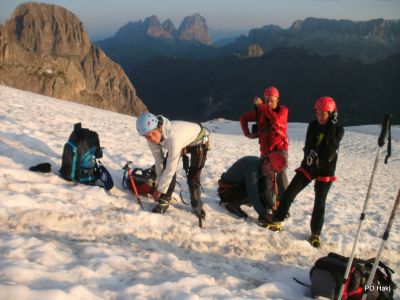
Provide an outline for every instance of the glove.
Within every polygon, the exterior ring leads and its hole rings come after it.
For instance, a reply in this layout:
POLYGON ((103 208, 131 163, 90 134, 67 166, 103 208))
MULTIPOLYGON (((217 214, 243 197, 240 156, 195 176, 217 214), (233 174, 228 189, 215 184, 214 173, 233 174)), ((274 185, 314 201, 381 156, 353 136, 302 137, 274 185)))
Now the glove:
POLYGON ((317 159, 318 155, 315 151, 315 150, 312 149, 307 156, 307 165, 310 166, 311 166, 313 162, 317 159))
POLYGON ((263 103, 264 103, 262 99, 259 97, 254 97, 253 101, 254 103, 254 105, 258 106, 259 105, 263 103))
POLYGON ((330 117, 330 121, 332 124, 336 124, 338 121, 338 114, 336 110, 332 112, 330 117))

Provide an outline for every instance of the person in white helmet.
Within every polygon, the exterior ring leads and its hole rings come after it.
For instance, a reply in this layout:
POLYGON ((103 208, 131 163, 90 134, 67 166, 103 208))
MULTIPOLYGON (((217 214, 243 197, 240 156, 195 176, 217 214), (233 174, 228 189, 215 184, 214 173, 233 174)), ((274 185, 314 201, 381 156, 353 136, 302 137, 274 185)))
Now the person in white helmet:
POLYGON ((172 194, 174 190, 176 182, 176 171, 181 156, 183 156, 183 163, 190 192, 190 196, 193 213, 200 218, 205 219, 205 213, 201 199, 201 189, 200 177, 203 166, 204 167, 207 156, 209 137, 209 131, 200 124, 182 121, 170 121, 166 118, 160 115, 158 116, 147 112, 140 115, 137 120, 137 130, 139 134, 147 139, 149 147, 154 157, 157 176, 157 183, 156 190, 153 194, 153 199, 159 203, 151 210, 156 213, 163 213, 168 209, 172 194), (190 162, 187 155, 190 154, 190 162))

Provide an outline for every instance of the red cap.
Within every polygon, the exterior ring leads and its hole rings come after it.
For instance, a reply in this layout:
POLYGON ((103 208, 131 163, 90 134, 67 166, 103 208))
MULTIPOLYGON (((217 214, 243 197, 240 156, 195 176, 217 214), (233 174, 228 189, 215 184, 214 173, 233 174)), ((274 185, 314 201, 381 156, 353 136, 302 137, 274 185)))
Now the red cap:
POLYGON ((287 165, 287 161, 285 155, 282 154, 282 152, 271 152, 268 156, 269 161, 273 170, 279 173, 283 171, 286 167, 287 165))
POLYGON ((325 111, 332 112, 336 110, 336 104, 333 98, 326 96, 322 96, 324 97, 320 97, 316 102, 314 106, 314 109, 321 111, 325 111))
POLYGON ((269 87, 267 87, 264 92, 264 97, 273 96, 280 98, 279 97, 279 92, 277 88, 273 86, 269 87))

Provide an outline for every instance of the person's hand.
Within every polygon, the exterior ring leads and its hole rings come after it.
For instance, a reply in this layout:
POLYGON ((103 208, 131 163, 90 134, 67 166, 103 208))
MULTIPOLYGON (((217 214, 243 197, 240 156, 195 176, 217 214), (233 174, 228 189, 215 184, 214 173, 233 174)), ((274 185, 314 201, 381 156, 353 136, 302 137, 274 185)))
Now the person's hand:
POLYGON ((251 139, 255 139, 259 137, 258 134, 254 134, 250 133, 244 136, 248 137, 247 138, 251 139))
POLYGON ((153 192, 153 198, 155 202, 159 202, 158 201, 161 195, 161 192, 160 192, 156 190, 156 191, 153 192))
POLYGON ((318 156, 317 152, 314 152, 316 151, 312 149, 307 156, 307 165, 310 166, 312 165, 313 161, 315 161, 316 160, 318 156))
POLYGON ((264 103, 262 99, 259 97, 254 97, 253 102, 256 106, 260 105, 260 104, 264 103))
POLYGON ((336 124, 338 121, 338 115, 337 111, 333 111, 335 112, 332 112, 330 117, 330 121, 332 124, 336 124))

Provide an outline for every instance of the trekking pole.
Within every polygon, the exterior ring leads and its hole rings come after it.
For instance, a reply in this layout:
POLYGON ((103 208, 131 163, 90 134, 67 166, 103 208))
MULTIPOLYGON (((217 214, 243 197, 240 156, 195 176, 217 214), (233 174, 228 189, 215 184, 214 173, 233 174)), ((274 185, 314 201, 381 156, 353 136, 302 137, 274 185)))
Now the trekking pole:
POLYGON ((363 292, 362 300, 366 300, 366 299, 368 295, 370 285, 371 286, 375 273, 380 261, 380 257, 384 247, 389 237, 390 232, 392 225, 393 224, 396 212, 399 206, 400 200, 400 189, 399 189, 397 197, 390 216, 389 219, 387 226, 384 233, 382 237, 382 241, 375 260, 368 279, 363 292))
POLYGON ((132 188, 136 197, 138 203, 143 210, 142 200, 141 202, 141 200, 137 190, 136 185, 133 179, 132 174, 132 169, 128 166, 133 162, 129 161, 124 165, 123 169, 128 171, 128 177, 132 186, 132 188))
POLYGON ((360 236, 362 225, 366 215, 366 212, 369 200, 373 182, 376 171, 378 165, 380 153, 380 148, 384 145, 387 134, 390 124, 391 116, 385 113, 379 138, 378 139, 378 148, 369 184, 363 208, 360 216, 360 220, 357 232, 355 239, 350 257, 347 264, 346 270, 344 276, 342 280, 341 287, 338 294, 337 300, 342 299, 342 295, 345 287, 345 284, 348 278, 352 264, 354 259, 356 247, 358 240, 360 236))

